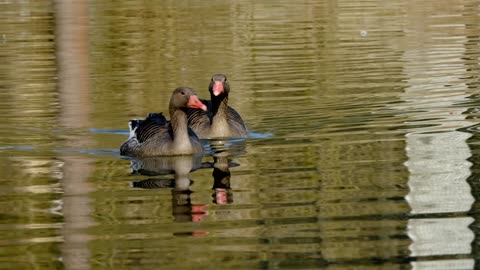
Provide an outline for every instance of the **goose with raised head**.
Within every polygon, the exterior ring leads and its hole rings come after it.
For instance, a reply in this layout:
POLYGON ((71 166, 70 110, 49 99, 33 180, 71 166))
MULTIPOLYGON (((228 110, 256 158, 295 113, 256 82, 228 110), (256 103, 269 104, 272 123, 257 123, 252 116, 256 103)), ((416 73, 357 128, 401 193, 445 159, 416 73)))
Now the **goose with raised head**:
POLYGON ((219 138, 230 137, 243 138, 248 136, 248 130, 243 120, 238 112, 228 105, 228 101, 230 89, 230 85, 225 74, 214 74, 211 79, 209 86, 209 89, 211 100, 201 100, 208 108, 207 112, 195 110, 187 110, 189 125, 199 138, 219 138))
POLYGON ((127 141, 124 142, 120 148, 121 155, 142 157, 149 156, 188 155, 203 152, 203 147, 197 136, 187 125, 187 115, 186 110, 191 109, 207 111, 207 107, 199 100, 194 90, 188 87, 179 87, 173 91, 170 100, 169 107, 170 121, 166 120, 162 113, 155 113, 149 114, 145 120, 131 120, 129 124, 130 128, 130 135, 127 141))

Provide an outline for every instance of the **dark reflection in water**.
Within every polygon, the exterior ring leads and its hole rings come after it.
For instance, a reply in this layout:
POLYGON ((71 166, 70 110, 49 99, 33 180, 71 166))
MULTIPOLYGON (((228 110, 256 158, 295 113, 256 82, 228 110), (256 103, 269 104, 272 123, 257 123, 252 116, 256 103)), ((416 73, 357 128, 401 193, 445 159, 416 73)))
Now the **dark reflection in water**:
MULTIPOLYGON (((203 156, 156 157, 142 158, 130 158, 130 166, 132 174, 138 174, 150 177, 146 179, 132 182, 132 188, 151 189, 159 189, 168 188, 172 190, 172 212, 175 222, 199 222, 207 213, 207 207, 209 202, 198 204, 192 204, 190 197, 192 193, 190 186, 195 182, 188 177, 190 173, 199 169, 209 169, 213 168, 212 176, 213 190, 212 196, 214 204, 229 204, 233 203, 233 194, 230 182, 230 167, 235 167, 240 165, 231 161, 232 155, 244 152, 244 140, 233 142, 219 141, 212 141, 213 155, 213 162, 202 162, 203 156), (173 173, 174 178, 165 178, 166 175, 172 175, 173 173)), ((191 232, 197 236, 200 232, 191 232)))
POLYGON ((233 204, 233 192, 231 187, 230 179, 231 175, 229 167, 238 166, 239 164, 234 163, 230 161, 228 157, 220 157, 214 157, 214 166, 212 175, 213 177, 213 188, 214 192, 212 195, 213 199, 213 203, 220 204, 233 204))
POLYGON ((0 182, 0 269, 100 268, 225 269, 478 269, 478 159, 480 24, 478 0, 380 1, 274 1, 184 1, 58 2, 40 1, 5 1, 0 4, 0 182), (128 136, 126 120, 153 112, 166 111, 171 90, 180 85, 192 86, 203 99, 208 97, 207 87, 212 73, 227 73, 232 89, 229 102, 242 116, 254 134, 244 141, 206 141, 207 155, 195 159, 169 158, 146 160, 126 160, 119 156, 118 147, 128 136))
POLYGON ((191 192, 190 186, 193 182, 188 176, 191 171, 198 169, 202 167, 201 160, 202 156, 181 156, 179 157, 164 157, 140 159, 132 159, 130 165, 133 173, 137 173, 150 176, 166 175, 173 173, 174 179, 159 179, 151 178, 139 181, 132 182, 132 187, 137 188, 149 189, 172 188, 172 212, 175 222, 199 222, 206 213, 206 204, 192 204, 190 197, 191 192))

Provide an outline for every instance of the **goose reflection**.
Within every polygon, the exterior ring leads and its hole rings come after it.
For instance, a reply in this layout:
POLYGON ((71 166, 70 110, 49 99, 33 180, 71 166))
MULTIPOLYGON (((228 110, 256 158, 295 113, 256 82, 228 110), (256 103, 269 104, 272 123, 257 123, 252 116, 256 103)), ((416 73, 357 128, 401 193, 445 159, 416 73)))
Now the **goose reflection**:
POLYGON ((190 179, 189 174, 196 170, 213 168, 212 203, 220 205, 229 204, 233 203, 233 194, 230 183, 231 175, 230 168, 240 165, 233 162, 231 158, 244 152, 244 146, 243 142, 238 142, 228 145, 223 141, 216 144, 214 140, 211 144, 213 162, 202 162, 202 156, 170 156, 154 157, 134 158, 130 159, 130 163, 131 173, 149 176, 149 178, 141 181, 135 181, 131 183, 132 187, 146 189, 155 189, 170 188, 172 193, 172 213, 175 222, 197 222, 201 221, 208 215, 207 208, 208 204, 192 204, 191 197, 192 192, 190 188, 194 181, 190 179), (174 175, 173 179, 167 176, 174 175))
POLYGON ((233 193, 230 184, 231 173, 229 168, 239 166, 239 164, 232 161, 231 158, 245 153, 245 140, 211 140, 210 146, 215 153, 213 155, 214 160, 213 167, 213 171, 212 175, 214 180, 212 189, 214 191, 212 195, 214 204, 229 204, 233 203, 233 193))
POLYGON ((190 196, 192 192, 189 188, 193 182, 189 177, 190 172, 206 167, 210 167, 210 164, 201 162, 202 156, 168 156, 160 157, 139 158, 131 159, 130 165, 132 174, 139 174, 149 176, 160 176, 173 174, 175 178, 151 178, 140 181, 132 182, 132 187, 138 188, 149 189, 172 188, 172 212, 175 222, 199 222, 207 215, 206 204, 192 204, 190 196))
POLYGON ((212 195, 213 199, 213 203, 218 204, 229 204, 233 203, 233 194, 232 190, 230 186, 230 179, 231 175, 230 171, 230 167, 238 166, 238 164, 231 162, 228 157, 224 157, 220 156, 221 157, 214 157, 213 171, 212 175, 214 180, 213 186, 212 188, 214 191, 212 195))

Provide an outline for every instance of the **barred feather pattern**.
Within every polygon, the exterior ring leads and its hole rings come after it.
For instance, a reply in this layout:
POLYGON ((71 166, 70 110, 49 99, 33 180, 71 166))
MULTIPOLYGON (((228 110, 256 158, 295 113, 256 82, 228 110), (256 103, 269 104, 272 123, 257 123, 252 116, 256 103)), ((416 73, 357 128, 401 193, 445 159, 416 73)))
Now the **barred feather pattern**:
POLYGON ((168 123, 163 124, 163 125, 150 121, 144 121, 138 128, 136 132, 136 136, 139 143, 142 143, 155 136, 155 135, 165 131, 168 132, 168 123))
POLYGON ((149 189, 173 188, 175 185, 174 179, 145 179, 147 180, 135 181, 131 183, 132 187, 136 188, 149 189))
POLYGON ((173 146, 174 135, 172 123, 165 118, 162 113, 150 113, 145 120, 130 120, 131 136, 126 142, 124 142, 120 148, 121 155, 130 156, 156 156, 182 154, 189 154, 201 152, 203 148, 193 131, 189 131, 189 142, 193 145, 192 149, 187 151, 184 153, 176 153, 173 146))

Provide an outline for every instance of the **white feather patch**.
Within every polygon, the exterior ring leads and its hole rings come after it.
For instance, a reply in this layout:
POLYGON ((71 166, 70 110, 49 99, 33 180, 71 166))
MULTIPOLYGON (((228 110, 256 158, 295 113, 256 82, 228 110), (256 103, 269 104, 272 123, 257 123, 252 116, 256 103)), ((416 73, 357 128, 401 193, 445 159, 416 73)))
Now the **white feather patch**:
POLYGON ((132 121, 136 121, 136 118, 135 120, 129 121, 129 131, 130 129, 129 135, 129 139, 137 137, 136 136, 136 131, 138 127, 138 126, 133 129, 132 128, 132 121))

